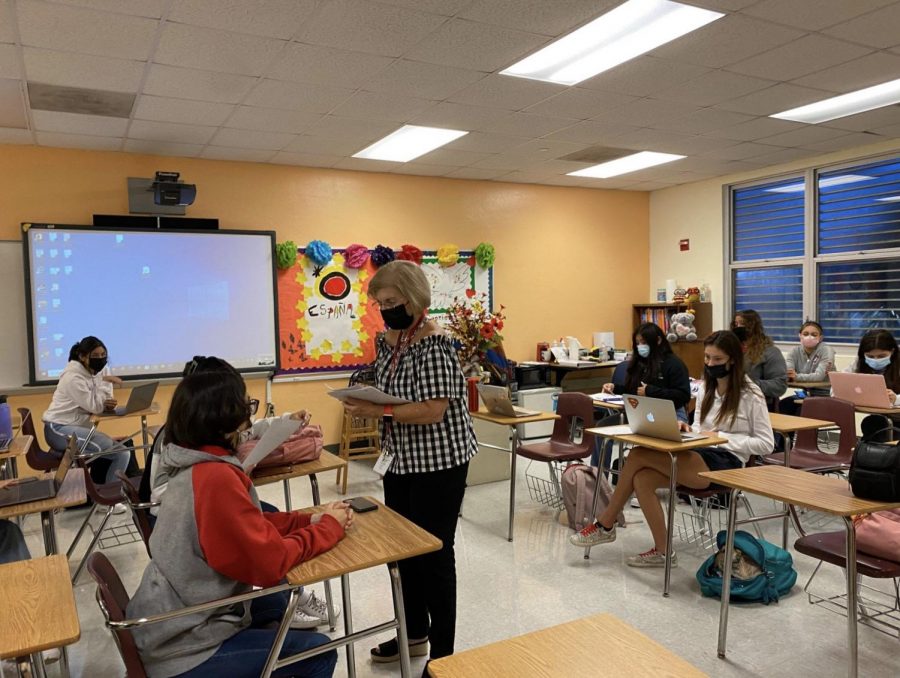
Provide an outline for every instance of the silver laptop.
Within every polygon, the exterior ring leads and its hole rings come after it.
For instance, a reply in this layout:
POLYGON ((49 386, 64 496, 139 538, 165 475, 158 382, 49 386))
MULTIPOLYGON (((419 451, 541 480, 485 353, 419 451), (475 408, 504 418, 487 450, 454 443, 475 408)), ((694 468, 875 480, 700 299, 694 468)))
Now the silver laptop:
POLYGON ((887 387, 883 375, 858 373, 832 372, 829 375, 834 397, 846 400, 858 406, 877 408, 893 408, 887 393, 887 387))
POLYGON ((502 416, 515 417, 525 417, 540 414, 540 412, 533 410, 529 410, 514 406, 510 399, 508 389, 504 387, 478 384, 478 391, 489 412, 502 416))
POLYGON ((105 412, 98 416, 121 416, 149 408, 152 404, 159 382, 151 382, 132 389, 127 402, 124 406, 118 406, 113 412, 105 412))
POLYGON ((40 477, 31 477, 15 480, 0 488, 0 507, 33 502, 52 498, 56 496, 72 463, 72 459, 77 447, 76 437, 72 435, 55 474, 52 478, 40 477))
POLYGON ((675 411, 674 403, 668 400, 632 395, 624 395, 624 408, 629 426, 634 434, 678 442, 697 440, 705 437, 699 434, 680 431, 679 424, 675 411))

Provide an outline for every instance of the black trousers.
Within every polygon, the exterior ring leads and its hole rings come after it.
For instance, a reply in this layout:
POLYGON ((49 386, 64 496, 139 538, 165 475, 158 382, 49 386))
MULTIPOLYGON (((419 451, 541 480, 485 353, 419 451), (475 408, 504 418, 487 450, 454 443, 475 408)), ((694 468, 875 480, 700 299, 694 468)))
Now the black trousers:
POLYGON ((400 561, 399 567, 408 635, 410 639, 430 638, 430 657, 435 659, 454 653, 457 585, 456 580, 454 542, 458 517, 465 491, 468 466, 467 462, 461 466, 434 472, 406 474, 387 473, 384 478, 385 504, 441 540, 444 545, 439 551, 400 561))

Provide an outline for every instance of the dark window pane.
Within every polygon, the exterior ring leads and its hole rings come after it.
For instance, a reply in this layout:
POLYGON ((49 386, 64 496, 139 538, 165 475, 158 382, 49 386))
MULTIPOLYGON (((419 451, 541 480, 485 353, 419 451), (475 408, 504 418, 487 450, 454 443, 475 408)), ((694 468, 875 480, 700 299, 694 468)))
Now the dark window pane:
POLYGON ((804 203, 805 187, 801 176, 752 187, 734 189, 732 193, 733 261, 743 261, 800 256, 804 255, 804 203))
POLYGON ((802 301, 802 265, 787 266, 734 271, 734 311, 745 309, 755 309, 761 316, 768 336, 774 340, 795 342, 800 324, 803 320, 802 301))
POLYGON ((857 344, 863 333, 870 329, 886 329, 900 337, 900 259, 819 264, 817 271, 818 279, 818 319, 824 328, 826 339, 831 342, 857 344))

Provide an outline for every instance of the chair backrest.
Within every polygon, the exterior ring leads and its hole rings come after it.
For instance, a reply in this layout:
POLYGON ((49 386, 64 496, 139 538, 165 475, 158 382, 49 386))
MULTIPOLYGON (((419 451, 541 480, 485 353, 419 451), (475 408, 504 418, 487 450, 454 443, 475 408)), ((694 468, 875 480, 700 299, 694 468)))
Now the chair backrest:
POLYGON ((611 380, 613 384, 621 385, 625 385, 627 378, 627 370, 630 364, 630 361, 622 361, 614 368, 611 380))
POLYGON ((33 419, 32 414, 29 408, 21 407, 17 410, 21 418, 20 430, 23 435, 28 435, 32 436, 32 442, 26 453, 26 463, 33 469, 39 471, 54 471, 59 465, 62 456, 62 452, 46 452, 40 448, 33 419))
POLYGON ((586 454, 590 454, 593 450, 594 444, 594 436, 589 433, 583 433, 581 443, 575 443, 571 437, 573 430, 573 420, 579 419, 583 429, 593 425, 594 410, 592 398, 587 394, 576 392, 558 394, 557 414, 561 417, 555 420, 551 440, 557 443, 570 444, 578 448, 586 449, 586 454))
MULTIPOLYGON (((126 610, 130 599, 114 567, 103 553, 95 552, 88 557, 87 569, 98 585, 97 600, 106 621, 122 621, 126 619, 126 610)), ((116 629, 112 632, 126 669, 126 678, 148 678, 140 657, 131 630, 116 629)))
MULTIPOLYGON (((834 456, 836 462, 849 463, 856 444, 856 432, 855 409, 854 404, 846 400, 829 397, 806 397, 802 403, 800 415, 804 417, 832 421, 839 427, 840 431, 838 450, 834 456)), ((793 450, 804 452, 820 452, 818 445, 818 432, 814 430, 798 432, 793 450)))
MULTIPOLYGON (((95 503, 104 506, 111 506, 120 502, 122 493, 120 480, 104 483, 101 490, 94 481, 91 474, 90 465, 98 458, 90 459, 81 458, 83 459, 76 459, 78 466, 84 469, 84 477, 87 496, 95 503)), ((81 443, 80 437, 78 442, 81 443)))
POLYGON ((130 482, 126 474, 122 470, 115 471, 116 476, 121 482, 123 496, 131 511, 134 522, 144 542, 148 555, 152 557, 150 550, 149 541, 152 531, 152 527, 148 518, 149 508, 145 508, 143 502, 141 502, 137 488, 130 482))

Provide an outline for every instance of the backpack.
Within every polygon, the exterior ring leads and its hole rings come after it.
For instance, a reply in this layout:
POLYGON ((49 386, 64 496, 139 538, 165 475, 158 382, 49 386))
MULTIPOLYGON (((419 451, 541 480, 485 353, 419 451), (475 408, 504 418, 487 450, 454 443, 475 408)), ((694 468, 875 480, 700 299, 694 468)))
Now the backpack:
MULTIPOLYGON (((320 457, 323 446, 324 435, 320 425, 308 425, 292 435, 257 464, 256 469, 271 467, 284 466, 316 460, 320 457)), ((240 445, 236 453, 237 457, 242 461, 250 454, 259 440, 250 440, 240 445)))
POLYGON ((856 536, 856 542, 858 551, 887 560, 894 561, 900 560, 900 509, 895 509, 854 517, 856 536))
MULTIPOLYGON (((561 480, 562 497, 568 519, 569 527, 574 530, 580 530, 591 523, 596 518, 592 513, 592 506, 595 489, 598 481, 598 468, 580 463, 570 465, 564 470, 561 480)), ((598 498, 597 512, 601 511, 608 505, 613 492, 605 476, 599 476, 600 490, 598 498)), ((620 511, 618 518, 619 526, 625 527, 624 514, 620 511)))
MULTIPOLYGON (((794 569, 791 555, 785 550, 765 540, 758 540, 746 531, 736 530, 735 535, 730 597, 731 601, 772 603, 778 601, 780 596, 787 594, 796 583, 797 573, 794 569)), ((702 595, 712 597, 721 597, 723 582, 722 569, 726 531, 722 530, 716 536, 718 552, 708 558, 701 566, 696 575, 702 595)))

